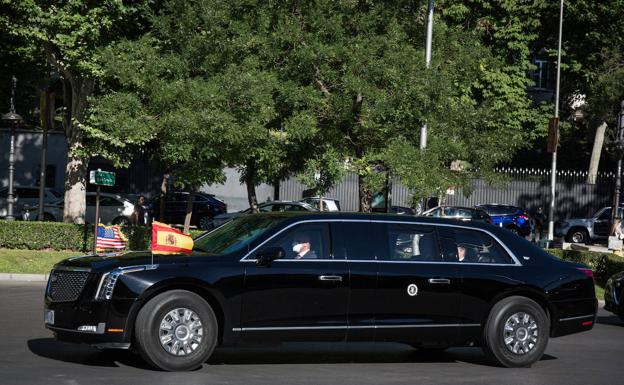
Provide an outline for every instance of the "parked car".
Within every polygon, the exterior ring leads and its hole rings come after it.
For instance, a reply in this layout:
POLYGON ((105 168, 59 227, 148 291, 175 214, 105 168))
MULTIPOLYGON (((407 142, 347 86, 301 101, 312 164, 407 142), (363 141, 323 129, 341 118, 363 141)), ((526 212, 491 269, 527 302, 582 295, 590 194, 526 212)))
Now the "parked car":
MULTIPOLYGON (((191 225, 203 230, 211 228, 212 219, 216 216, 227 212, 227 204, 217 198, 213 194, 203 193, 195 193, 192 208, 191 225)), ((174 225, 180 225, 184 224, 189 194, 188 192, 176 192, 165 196, 164 218, 161 219, 160 212, 160 199, 156 198, 150 202, 149 207, 150 216, 155 219, 164 221, 166 223, 174 225)))
MULTIPOLYGON (((270 201, 259 204, 258 207, 260 212, 290 212, 292 211, 297 212, 306 211, 313 212, 320 211, 315 207, 305 202, 287 201, 270 201)), ((210 228, 216 228, 234 219, 251 214, 251 208, 237 212, 221 214, 213 218, 210 228)))
MULTIPOLYGON (((371 211, 377 213, 385 213, 387 212, 385 199, 385 195, 382 193, 378 193, 372 196, 371 203, 371 211)), ((415 210, 409 207, 401 206, 391 205, 390 209, 390 213, 404 215, 414 215, 416 214, 415 210)))
MULTIPOLYGON (((323 197, 323 211, 341 211, 340 206, 340 201, 336 199, 323 197)), ((320 197, 307 197, 299 201, 305 203, 306 203, 320 210, 320 197)))
POLYGON ((482 209, 490 216, 493 225, 504 228, 523 237, 528 236, 531 232, 530 216, 525 210, 519 207, 511 205, 493 204, 476 205, 475 208, 482 209))
MULTIPOLYGON (((100 193, 100 209, 99 214, 101 223, 106 224, 126 225, 130 224, 131 216, 134 211, 134 204, 120 194, 106 193, 100 193)), ((63 220, 64 199, 59 199, 44 206, 43 221, 54 221, 59 222, 63 220)), ((92 192, 86 192, 86 205, 85 220, 88 224, 94 222, 96 206, 96 193, 92 192)), ((35 221, 39 220, 38 215, 38 205, 25 208, 22 212, 22 219, 25 220, 35 221)))
POLYGON ((53 266, 44 297, 44 323, 59 341, 88 343, 97 347, 135 349, 151 365, 167 371, 191 370, 200 366, 210 357, 216 346, 251 341, 384 341, 436 347, 480 345, 493 362, 508 367, 527 367, 540 359, 550 338, 587 331, 593 328, 597 310, 592 271, 585 266, 560 260, 510 232, 478 222, 461 222, 439 218, 337 213, 302 213, 272 212, 242 217, 195 239, 193 254, 153 255, 149 251, 66 259, 53 266), (474 262, 459 262, 460 247, 475 255, 474 262))
POLYGON ((606 284, 604 298, 605 302, 604 309, 613 313, 620 317, 621 320, 624 321, 624 271, 611 275, 606 284))
POLYGON ((421 215, 425 216, 440 217, 464 221, 477 221, 492 224, 492 220, 488 214, 484 210, 475 208, 456 206, 438 206, 426 211, 421 215))
MULTIPOLYGON (((611 228, 611 207, 604 207, 596 212, 591 218, 575 218, 558 221, 555 225, 555 236, 564 237, 567 242, 578 243, 586 243, 608 238, 611 228)), ((616 216, 622 218, 622 207, 618 208, 616 216)))
MULTIPOLYGON (((16 186, 14 189, 14 199, 13 214, 15 217, 19 217, 19 215, 26 206, 30 207, 39 203, 39 186, 16 186)), ((44 188, 44 202, 49 203, 57 200, 63 197, 63 194, 57 190, 52 188, 44 188)), ((6 187, 0 189, 0 218, 7 216, 7 206, 8 188, 6 187)))

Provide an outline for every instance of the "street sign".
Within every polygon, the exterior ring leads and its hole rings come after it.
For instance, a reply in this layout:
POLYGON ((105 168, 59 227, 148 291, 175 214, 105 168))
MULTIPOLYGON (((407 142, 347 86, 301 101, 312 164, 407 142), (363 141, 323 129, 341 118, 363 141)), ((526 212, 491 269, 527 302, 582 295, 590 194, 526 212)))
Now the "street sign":
POLYGON ((99 170, 94 170, 90 171, 90 176, 89 180, 90 184, 102 186, 115 186, 115 172, 102 171, 98 169, 99 170))

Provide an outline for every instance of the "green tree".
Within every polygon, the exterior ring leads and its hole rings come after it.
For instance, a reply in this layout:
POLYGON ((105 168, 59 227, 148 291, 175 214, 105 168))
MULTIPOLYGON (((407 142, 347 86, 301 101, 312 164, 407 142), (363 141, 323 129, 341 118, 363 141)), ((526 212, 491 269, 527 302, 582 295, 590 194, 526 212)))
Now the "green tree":
POLYGON ((64 221, 84 223, 86 178, 89 157, 92 153, 89 148, 85 134, 84 126, 88 112, 89 98, 96 93, 101 70, 98 59, 102 49, 123 36, 135 34, 142 24, 141 14, 144 10, 144 4, 132 2, 128 3, 112 0, 92 2, 73 0, 52 3, 47 1, 29 0, 12 1, 2 0, 2 4, 7 13, 13 16, 4 20, 5 26, 15 38, 21 39, 24 43, 23 50, 41 49, 47 62, 59 73, 62 81, 64 106, 63 127, 68 142, 68 158, 65 174, 65 192, 64 221))

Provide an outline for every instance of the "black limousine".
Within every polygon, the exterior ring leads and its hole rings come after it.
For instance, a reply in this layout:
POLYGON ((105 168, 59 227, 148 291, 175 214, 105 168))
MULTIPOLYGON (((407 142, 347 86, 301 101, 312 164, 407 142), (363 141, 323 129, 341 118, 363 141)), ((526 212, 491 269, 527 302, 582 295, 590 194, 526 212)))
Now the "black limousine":
POLYGON ((68 258, 53 267, 45 294, 44 322, 58 340, 88 343, 101 348, 133 348, 152 366, 170 371, 195 369, 207 360, 216 346, 253 341, 394 341, 418 347, 439 349, 454 346, 480 346, 495 363, 508 367, 527 367, 541 358, 549 338, 590 330, 594 325, 597 309, 592 272, 584 266, 561 261, 510 232, 487 224, 458 222, 446 219, 373 214, 289 213, 266 213, 240 218, 195 239, 194 251, 189 255, 152 255, 148 251, 68 258))

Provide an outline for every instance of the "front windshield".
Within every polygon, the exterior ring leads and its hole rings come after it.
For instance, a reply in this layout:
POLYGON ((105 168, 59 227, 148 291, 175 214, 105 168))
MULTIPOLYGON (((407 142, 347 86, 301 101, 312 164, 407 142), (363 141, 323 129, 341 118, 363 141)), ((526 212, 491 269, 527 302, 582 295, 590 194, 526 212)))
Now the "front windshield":
POLYGON ((241 249, 286 218, 279 216, 250 215, 231 221, 211 232, 194 240, 194 245, 193 250, 215 254, 227 254, 241 249))

